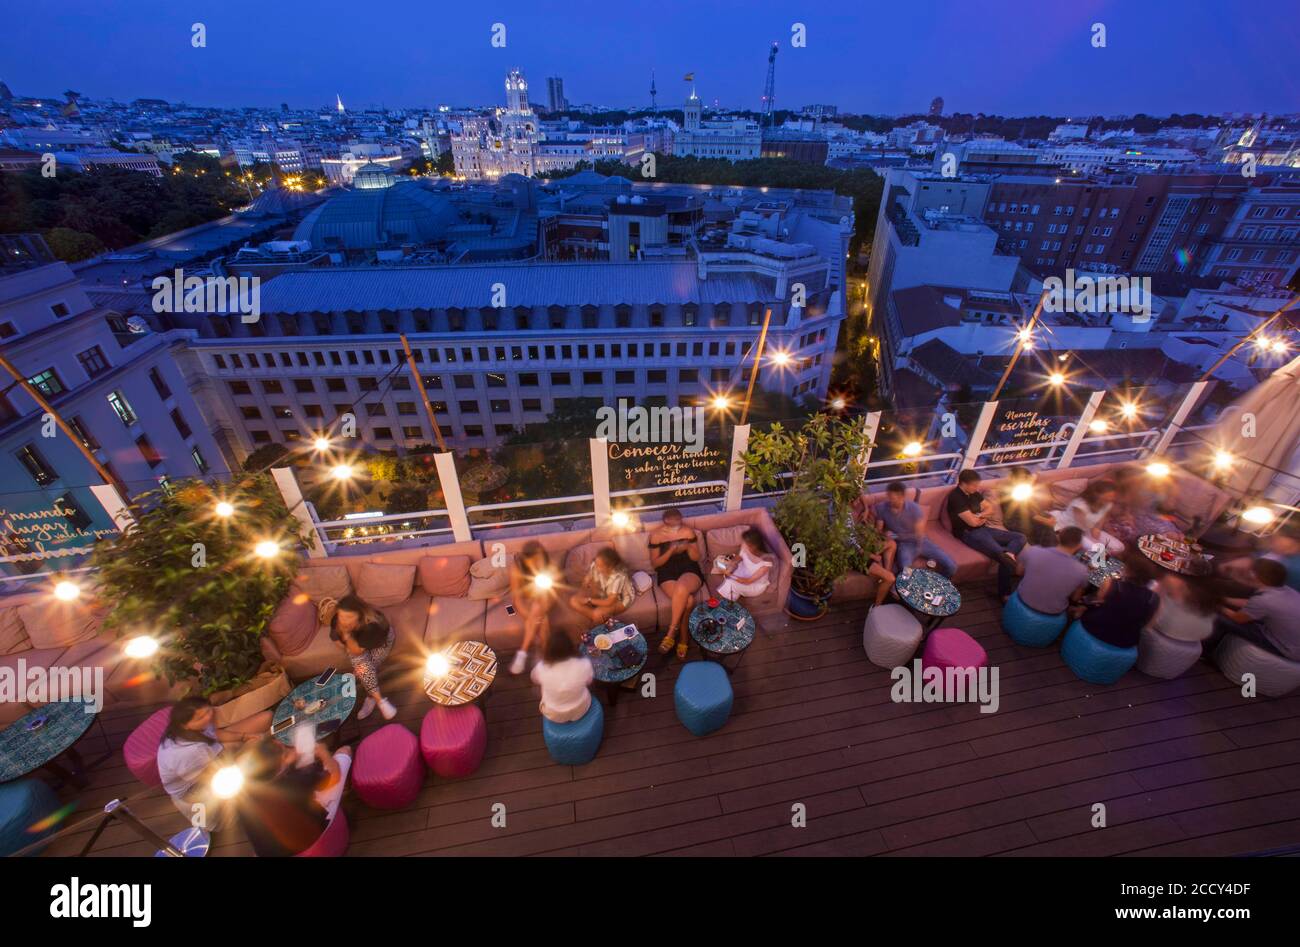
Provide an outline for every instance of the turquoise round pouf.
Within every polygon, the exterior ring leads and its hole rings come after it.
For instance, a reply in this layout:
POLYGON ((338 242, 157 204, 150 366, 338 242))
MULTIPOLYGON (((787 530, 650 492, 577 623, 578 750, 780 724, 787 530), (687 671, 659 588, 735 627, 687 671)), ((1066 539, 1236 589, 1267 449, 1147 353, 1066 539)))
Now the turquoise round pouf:
POLYGON ((1064 661, 1079 678, 1095 684, 1111 684, 1118 680, 1135 665, 1138 655, 1137 647, 1119 648, 1101 641, 1087 632, 1077 619, 1069 627, 1062 643, 1061 654, 1064 661))
POLYGON ((733 702, 733 694, 728 675, 722 665, 711 661, 695 661, 685 665, 677 678, 674 689, 675 708, 678 718, 690 732, 697 736, 703 736, 722 727, 729 717, 733 702))
POLYGON ((578 766, 589 762, 597 755, 603 736, 604 712, 600 701, 593 698, 587 712, 576 721, 559 723, 543 718, 543 735, 549 753, 556 764, 578 766))
POLYGON ((57 826, 51 825, 39 831, 31 832, 31 827, 48 817, 59 808, 59 802, 53 791, 43 782, 38 779, 29 778, 0 785, 0 857, 6 857, 52 833, 57 826))
POLYGON ((1005 632, 1018 644, 1035 647, 1047 647, 1057 639, 1068 623, 1067 614, 1051 615, 1039 612, 1025 605, 1017 593, 1013 593, 1003 608, 1002 617, 1002 625, 1005 632))

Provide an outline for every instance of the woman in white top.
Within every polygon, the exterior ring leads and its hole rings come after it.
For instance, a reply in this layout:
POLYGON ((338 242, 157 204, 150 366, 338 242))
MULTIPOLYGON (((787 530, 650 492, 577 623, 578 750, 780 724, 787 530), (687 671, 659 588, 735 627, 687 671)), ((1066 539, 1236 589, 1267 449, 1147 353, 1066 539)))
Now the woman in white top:
POLYGON ((1214 630, 1214 624, 1222 599, 1212 581, 1201 577, 1185 577, 1163 570, 1156 589, 1160 597, 1160 607, 1152 627, 1168 638, 1199 643, 1209 638, 1214 630))
MULTIPOLYGON (((173 706, 168 725, 160 742, 157 760, 163 787, 179 810, 188 819, 193 817, 196 804, 207 804, 211 801, 197 785, 207 769, 221 754, 226 746, 255 741, 268 731, 272 722, 273 712, 269 710, 257 714, 226 729, 217 729, 215 725, 215 711, 207 700, 200 698, 184 698, 173 706)), ((214 811, 206 828, 216 828, 214 811)))
POLYGON ((1054 513, 1058 531, 1070 526, 1076 526, 1083 531, 1085 548, 1094 549, 1101 547, 1110 555, 1117 555, 1124 551, 1124 543, 1100 527, 1111 511, 1116 495, 1116 485, 1109 480, 1098 480, 1088 484, 1080 496, 1071 501, 1065 509, 1054 513))
POLYGON ((593 665, 587 658, 579 656, 576 646, 564 630, 554 630, 545 641, 542 659, 532 670, 531 677, 542 689, 542 697, 539 708, 542 715, 553 722, 560 723, 578 720, 586 714, 591 704, 590 685, 594 677, 593 665))
POLYGON ((742 533, 739 555, 731 559, 724 572, 726 577, 718 587, 718 595, 733 601, 743 597, 761 596, 769 587, 772 562, 767 546, 761 532, 751 526, 742 533))

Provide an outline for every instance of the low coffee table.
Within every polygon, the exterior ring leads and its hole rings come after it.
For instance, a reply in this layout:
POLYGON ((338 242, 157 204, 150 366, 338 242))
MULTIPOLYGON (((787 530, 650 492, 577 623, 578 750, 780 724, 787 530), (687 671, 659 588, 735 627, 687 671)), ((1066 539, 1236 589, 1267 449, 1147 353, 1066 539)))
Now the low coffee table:
POLYGON ((482 700, 494 683, 498 668, 498 660, 495 651, 484 642, 471 640, 457 642, 435 653, 443 656, 448 662, 448 671, 437 678, 431 676, 427 666, 422 681, 425 694, 436 704, 446 707, 454 707, 482 700))
MULTIPOLYGON (((599 625, 592 628, 584 635, 579 645, 580 653, 589 659, 592 665, 594 679, 604 685, 611 705, 616 703, 624 684, 639 674, 646 662, 648 654, 648 644, 644 635, 638 631, 630 638, 624 640, 635 650, 637 659, 635 664, 624 664, 614 657, 613 648, 603 651, 595 647, 595 639, 602 634, 607 634, 628 627, 628 623, 616 622, 612 629, 606 625, 599 625)), ((615 647, 623 642, 615 641, 615 647)))
POLYGON ((291 716, 295 717, 295 725, 275 734, 276 739, 287 745, 293 745, 293 733, 297 724, 309 720, 315 723, 318 729, 329 721, 338 721, 339 725, 331 732, 338 735, 344 721, 352 714, 357 698, 355 676, 350 673, 336 673, 324 686, 318 686, 314 677, 298 685, 277 706, 273 719, 272 727, 291 716), (317 700, 325 701, 323 706, 311 715, 294 706, 299 699, 308 705, 317 700))
POLYGON ((1190 543, 1185 540, 1157 534, 1139 536, 1137 543, 1139 550, 1149 559, 1167 570, 1183 575, 1201 576, 1209 574, 1212 570, 1210 559, 1198 544, 1190 543))
MULTIPOLYGON (((32 710, 0 731, 0 783, 16 779, 43 767, 50 769, 65 783, 70 781, 81 788, 87 784, 84 774, 87 767, 74 745, 100 717, 82 701, 61 701, 47 704, 32 710), (56 761, 65 753, 72 765, 71 770, 56 761)), ((101 721, 100 730, 106 753, 92 761, 91 766, 113 755, 101 721)))
POLYGON ((1103 553, 1098 565, 1094 560, 1092 554, 1084 550, 1080 550, 1075 557, 1089 567, 1088 583, 1095 588, 1100 588, 1108 578, 1117 580, 1123 577, 1125 569, 1121 560, 1107 556, 1103 553))
POLYGON ((709 599, 695 606, 688 618, 688 629, 692 638, 700 647, 706 658, 717 660, 730 673, 740 666, 744 653, 753 642, 756 632, 756 623, 751 613, 742 605, 724 598, 716 598, 717 606, 710 606, 709 599), (741 654, 734 667, 727 666, 725 658, 734 654, 741 654), (712 620, 716 634, 708 634, 706 620, 712 620))
POLYGON ((960 610, 962 601, 960 592, 951 581, 936 571, 923 568, 914 568, 910 570, 902 570, 896 578, 894 593, 907 608, 917 614, 926 633, 932 630, 945 618, 952 616, 960 610))

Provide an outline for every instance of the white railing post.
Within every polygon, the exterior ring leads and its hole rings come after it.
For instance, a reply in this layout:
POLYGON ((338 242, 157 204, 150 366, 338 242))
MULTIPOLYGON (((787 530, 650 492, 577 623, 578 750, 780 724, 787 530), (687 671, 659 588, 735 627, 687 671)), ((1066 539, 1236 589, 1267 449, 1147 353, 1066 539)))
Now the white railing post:
POLYGON ((467 542, 473 539, 458 478, 454 455, 450 450, 434 454, 435 463, 454 538, 458 542, 467 542))
POLYGON ((745 473, 740 461, 747 450, 751 425, 735 425, 733 433, 731 456, 727 479, 727 488, 724 506, 724 512, 734 512, 741 509, 744 490, 745 473))
POLYGON ((1198 381, 1191 386, 1187 394, 1177 410, 1174 416, 1161 434, 1152 451, 1154 455, 1159 456, 1165 453, 1173 439, 1195 407, 1205 389, 1209 386, 1209 381, 1198 381))
POLYGON ((126 532, 130 527, 134 526, 136 521, 130 511, 127 503, 118 491, 115 486, 106 483, 91 486, 90 490, 108 514, 115 528, 120 532, 126 532))
POLYGON ((308 534, 307 551, 309 558, 320 558, 327 557, 327 552, 321 542, 315 521, 307 509, 301 489, 291 468, 283 467, 275 467, 269 471, 290 513, 304 526, 308 534))
POLYGON ((608 447, 608 438, 590 438, 589 443, 595 522, 596 527, 607 526, 611 516, 611 504, 609 482, 608 447))
POLYGON ((861 454, 859 460, 863 468, 863 480, 864 490, 868 474, 867 468, 870 462, 876 436, 878 432, 882 414, 879 410, 866 414, 864 425, 864 433, 868 441, 868 445, 861 454))
POLYGON ((966 452, 962 459, 960 470, 973 468, 976 464, 999 403, 998 401, 988 401, 983 404, 980 415, 972 432, 966 452))
POLYGON ((1105 391, 1093 391, 1090 396, 1078 420, 1075 428, 1057 466, 1058 469, 1068 468, 1071 464, 1082 441, 1090 429, 1090 425, 1104 396, 1105 391))

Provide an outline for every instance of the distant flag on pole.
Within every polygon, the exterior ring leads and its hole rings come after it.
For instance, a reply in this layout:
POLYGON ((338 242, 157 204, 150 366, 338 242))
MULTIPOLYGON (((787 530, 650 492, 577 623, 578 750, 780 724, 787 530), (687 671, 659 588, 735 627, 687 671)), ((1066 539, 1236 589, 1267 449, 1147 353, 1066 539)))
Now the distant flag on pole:
POLYGON ((684 81, 693 82, 695 81, 695 76, 693 72, 685 74, 684 81))

